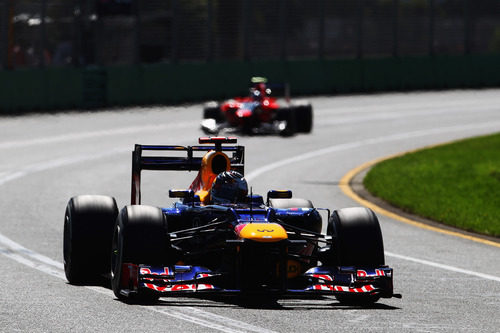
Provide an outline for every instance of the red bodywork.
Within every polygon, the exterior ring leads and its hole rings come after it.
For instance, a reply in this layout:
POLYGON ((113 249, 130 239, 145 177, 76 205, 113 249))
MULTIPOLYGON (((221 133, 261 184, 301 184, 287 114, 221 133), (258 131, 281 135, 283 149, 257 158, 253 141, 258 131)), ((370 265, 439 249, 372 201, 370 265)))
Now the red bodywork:
POLYGON ((229 123, 234 126, 242 125, 247 122, 249 118, 261 123, 267 123, 272 121, 275 111, 281 107, 278 105, 276 98, 265 96, 265 91, 258 99, 252 96, 248 97, 237 97, 222 103, 220 108, 229 123))

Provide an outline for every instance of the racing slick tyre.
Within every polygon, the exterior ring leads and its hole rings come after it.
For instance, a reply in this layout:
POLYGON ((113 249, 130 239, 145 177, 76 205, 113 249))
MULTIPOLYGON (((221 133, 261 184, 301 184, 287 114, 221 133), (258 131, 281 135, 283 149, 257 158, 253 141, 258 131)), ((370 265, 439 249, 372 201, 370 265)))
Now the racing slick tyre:
POLYGON ((118 299, 129 302, 154 302, 159 298, 156 294, 145 291, 137 291, 133 289, 134 281, 127 280, 127 272, 124 272, 124 264, 128 263, 136 265, 143 264, 162 265, 167 263, 168 250, 171 246, 167 230, 166 220, 162 211, 160 208, 143 205, 134 205, 124 207, 121 211, 116 222, 113 234, 111 253, 111 274, 112 278, 111 281, 113 292, 118 299))
POLYGON ((218 103, 214 101, 212 101, 204 104, 203 113, 203 119, 215 119, 217 123, 223 122, 224 121, 224 117, 220 109, 220 107, 218 103))
MULTIPOLYGON (((362 207, 351 207, 337 210, 333 212, 328 223, 327 232, 334 240, 334 246, 332 249, 336 254, 335 258, 330 260, 340 266, 354 266, 377 267, 385 265, 383 241, 382 235, 378 219, 374 212, 370 209, 362 207)), ((368 305, 377 301, 381 297, 378 295, 336 295, 337 300, 343 304, 358 305, 368 305)))
POLYGON ((294 136, 297 131, 296 116, 294 108, 290 108, 286 107, 288 108, 282 108, 277 111, 277 117, 276 119, 280 121, 285 121, 285 127, 281 130, 279 134, 282 136, 294 136))
POLYGON ((118 212, 116 201, 113 197, 94 195, 82 195, 71 198, 67 204, 64 221, 64 235, 63 246, 64 268, 66 277, 70 284, 86 284, 96 282, 101 276, 110 272, 109 253, 111 249, 111 243, 114 225, 118 212))
POLYGON ((295 105, 293 108, 295 114, 296 120, 296 128, 297 132, 302 133, 310 133, 312 130, 313 122, 313 118, 312 105, 308 103, 303 104, 305 105, 295 105))

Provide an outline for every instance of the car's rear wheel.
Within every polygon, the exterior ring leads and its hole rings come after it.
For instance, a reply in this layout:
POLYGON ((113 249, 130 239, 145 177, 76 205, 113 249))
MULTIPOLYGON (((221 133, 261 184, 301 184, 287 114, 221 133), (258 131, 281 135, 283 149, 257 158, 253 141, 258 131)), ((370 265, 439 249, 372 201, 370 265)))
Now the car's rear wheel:
POLYGON ((116 202, 114 198, 106 196, 90 195, 84 195, 71 198, 67 204, 64 221, 64 228, 63 251, 65 275, 68 281, 72 284, 85 284, 96 282, 101 276, 110 272, 109 255, 113 232, 113 228, 118 212, 116 202))
MULTIPOLYGON (((329 260, 329 264, 341 266, 368 267, 379 267, 385 264, 383 240, 378 218, 372 210, 362 207, 347 208, 340 209, 333 212, 328 223, 327 234, 333 237, 333 244, 329 260)), ((367 295, 359 294, 354 295, 340 294, 335 296, 339 302, 346 304, 367 305, 375 302, 381 297, 377 295, 367 295)))
POLYGON ((113 236, 111 254, 112 278, 112 288, 116 297, 127 302, 151 302, 158 299, 158 295, 144 290, 140 290, 134 294, 133 285, 133 281, 128 280, 126 274, 124 277, 124 264, 130 263, 136 265, 142 264, 161 265, 166 265, 170 264, 168 257, 168 250, 171 248, 170 239, 167 232, 167 224, 164 214, 160 208, 142 205, 125 206, 121 211, 115 225, 113 236))

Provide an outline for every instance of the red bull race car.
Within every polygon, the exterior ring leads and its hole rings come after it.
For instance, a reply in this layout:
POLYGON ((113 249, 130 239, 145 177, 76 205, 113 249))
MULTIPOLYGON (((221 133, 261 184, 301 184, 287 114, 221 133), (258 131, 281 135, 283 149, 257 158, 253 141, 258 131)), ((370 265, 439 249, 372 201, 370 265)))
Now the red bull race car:
POLYGON ((312 105, 306 101, 297 101, 291 102, 289 96, 288 89, 285 89, 285 99, 281 101, 276 98, 271 96, 271 89, 272 85, 269 85, 266 78, 259 77, 255 77, 251 79, 252 84, 249 96, 245 97, 238 97, 219 103, 214 101, 204 104, 203 119, 201 123, 201 128, 205 133, 210 135, 222 132, 236 132, 249 135, 262 134, 279 134, 285 136, 289 136, 298 133, 311 133, 313 125, 313 116, 312 105))
POLYGON ((66 209, 64 224, 64 266, 67 279, 71 284, 89 284, 103 276, 110 276, 113 291, 117 298, 126 302, 155 302, 159 297, 194 296, 217 294, 278 299, 285 297, 334 296, 342 303, 364 305, 373 303, 382 298, 401 297, 393 292, 393 269, 385 265, 382 235, 377 217, 370 209, 359 207, 331 210, 314 207, 310 200, 293 198, 291 190, 270 190, 265 197, 249 192, 244 175, 244 147, 236 144, 236 138, 211 137, 199 139, 199 145, 192 146, 136 145, 132 157, 132 180, 131 203, 118 211, 115 199, 107 196, 83 195, 71 198, 66 209), (168 191, 175 204, 165 208, 141 204, 141 174, 143 170, 197 171, 197 175, 188 189, 168 191), (322 234, 324 216, 327 232, 322 234))

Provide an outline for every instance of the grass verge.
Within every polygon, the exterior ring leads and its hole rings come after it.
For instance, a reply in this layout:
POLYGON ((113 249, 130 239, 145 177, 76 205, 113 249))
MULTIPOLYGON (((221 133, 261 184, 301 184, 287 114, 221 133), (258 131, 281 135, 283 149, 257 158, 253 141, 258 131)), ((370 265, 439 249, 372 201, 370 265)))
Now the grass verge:
POLYGON ((384 161, 374 166, 368 173, 364 180, 364 186, 368 191, 390 203, 403 209, 408 212, 463 229, 491 236, 500 237, 500 133, 497 134, 464 140, 445 145, 406 154, 396 158, 384 161))

